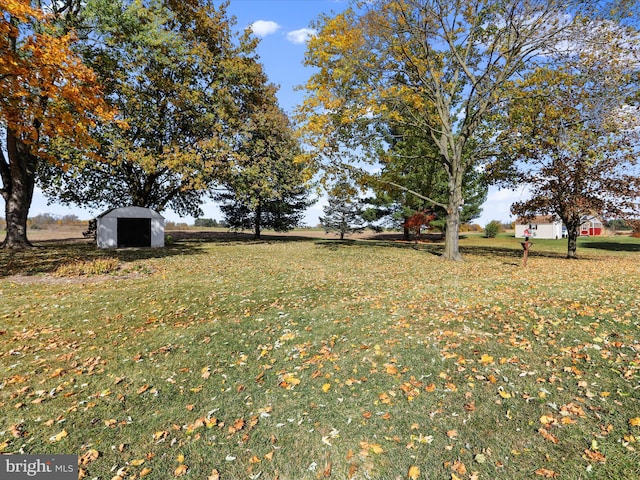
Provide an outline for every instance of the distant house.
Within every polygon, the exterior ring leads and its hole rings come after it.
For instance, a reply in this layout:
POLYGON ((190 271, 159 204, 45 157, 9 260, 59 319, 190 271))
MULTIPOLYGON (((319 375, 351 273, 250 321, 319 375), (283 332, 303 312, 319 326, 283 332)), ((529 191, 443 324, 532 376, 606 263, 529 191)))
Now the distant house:
POLYGON ((581 220, 581 225, 578 233, 582 236, 597 236, 602 235, 604 229, 603 224, 597 217, 593 216, 583 216, 581 220))
MULTIPOLYGON (((567 233, 566 227, 559 220, 555 220, 550 216, 537 216, 529 222, 518 219, 515 226, 515 238, 522 238, 527 237, 546 239, 558 239, 566 237, 567 233)), ((583 216, 581 220, 581 225, 578 233, 582 236, 601 236, 604 230, 602 222, 596 216, 583 216)))
POLYGON ((526 222, 521 219, 517 219, 515 227, 515 238, 521 238, 528 237, 532 238, 549 239, 559 239, 563 237, 563 226, 561 221, 555 220, 549 216, 538 216, 527 222, 526 222))
POLYGON ((97 247, 102 248, 145 247, 164 247, 164 218, 158 213, 148 208, 129 206, 109 210, 99 215, 96 219, 96 233, 97 247))

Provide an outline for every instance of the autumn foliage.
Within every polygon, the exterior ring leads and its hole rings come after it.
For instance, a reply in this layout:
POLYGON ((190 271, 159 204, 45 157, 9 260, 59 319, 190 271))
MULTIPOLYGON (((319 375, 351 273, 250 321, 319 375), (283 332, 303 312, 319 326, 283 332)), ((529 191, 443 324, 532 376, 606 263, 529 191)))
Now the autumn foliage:
POLYGON ((112 119, 112 113, 102 97, 100 88, 93 73, 72 50, 75 38, 73 32, 60 34, 51 17, 25 0, 0 0, 0 61, 0 123, 6 135, 0 158, 1 193, 5 201, 7 235, 3 245, 10 248, 21 248, 29 245, 26 235, 26 222, 35 184, 35 172, 40 161, 51 161, 64 165, 65 158, 51 154, 54 144, 61 141, 74 143, 88 153, 94 144, 89 131, 97 119, 112 119))
POLYGON ((423 228, 429 228, 432 221, 436 218, 434 214, 424 211, 420 212, 417 212, 412 215, 406 219, 403 226, 416 236, 417 239, 419 239, 423 228))
POLYGON ((58 36, 51 18, 41 10, 31 7, 31 2, 24 0, 0 0, 0 8, 4 13, 0 19, 0 88, 3 94, 0 100, 0 119, 10 132, 22 143, 29 146, 30 153, 39 157, 51 159, 45 147, 49 141, 58 137, 70 137, 83 142, 92 142, 87 129, 94 124, 95 117, 108 118, 112 115, 101 96, 101 89, 92 70, 83 64, 81 58, 71 50, 76 37, 73 32, 58 36))

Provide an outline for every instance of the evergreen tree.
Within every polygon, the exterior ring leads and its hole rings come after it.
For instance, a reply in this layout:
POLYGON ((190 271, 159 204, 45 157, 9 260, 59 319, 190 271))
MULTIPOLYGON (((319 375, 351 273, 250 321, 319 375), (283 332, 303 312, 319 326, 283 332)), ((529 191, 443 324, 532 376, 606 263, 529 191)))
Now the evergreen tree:
POLYGON ((342 241, 346 235, 363 231, 365 229, 364 208, 364 204, 357 196, 357 190, 346 180, 339 180, 329 192, 327 199, 328 203, 323 209, 325 216, 320 217, 320 223, 327 233, 332 232, 338 232, 342 241))

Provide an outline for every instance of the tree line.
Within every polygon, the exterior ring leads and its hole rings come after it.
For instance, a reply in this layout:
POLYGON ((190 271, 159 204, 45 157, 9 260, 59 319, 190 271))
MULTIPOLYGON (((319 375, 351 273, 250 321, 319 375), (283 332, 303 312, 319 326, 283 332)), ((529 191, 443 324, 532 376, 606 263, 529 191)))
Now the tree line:
POLYGON ((638 2, 631 0, 453 0, 353 0, 342 13, 321 15, 312 25, 317 33, 308 43, 305 64, 313 69, 305 88, 305 99, 292 120, 283 112, 256 52, 258 41, 249 31, 238 32, 225 4, 206 0, 66 0, 60 1, 0 0, 0 48, 4 61, 0 63, 0 127, 3 131, 0 165, 7 231, 4 248, 28 247, 26 231, 28 211, 36 184, 50 200, 96 208, 136 205, 200 217, 205 197, 219 201, 227 223, 234 228, 252 228, 258 237, 262 228, 287 229, 300 222, 315 181, 327 191, 336 208, 367 197, 366 222, 394 222, 408 229, 427 221, 445 231, 445 259, 461 260, 458 241, 461 224, 477 217, 491 184, 528 189, 531 199, 514 204, 511 212, 526 219, 541 213, 562 219, 568 230, 568 257, 574 258, 580 217, 596 213, 608 218, 637 218, 640 189, 637 155, 640 130, 638 2))

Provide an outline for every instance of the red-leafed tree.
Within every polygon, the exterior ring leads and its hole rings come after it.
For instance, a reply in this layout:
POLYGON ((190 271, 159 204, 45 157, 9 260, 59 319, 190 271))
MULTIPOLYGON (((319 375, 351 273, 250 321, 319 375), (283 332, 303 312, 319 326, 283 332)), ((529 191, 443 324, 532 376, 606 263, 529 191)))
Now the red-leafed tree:
POLYGON ((0 192, 5 202, 6 237, 1 245, 5 248, 23 248, 30 245, 26 235, 27 219, 35 184, 35 174, 38 162, 47 161, 63 163, 63 159, 52 157, 50 146, 59 139, 64 138, 89 149, 93 143, 88 131, 97 118, 107 119, 112 117, 110 111, 103 99, 93 71, 85 66, 71 48, 74 42, 74 33, 58 34, 50 16, 41 9, 33 7, 29 0, 0 0, 0 127, 3 137, 0 143, 0 177, 2 181, 0 192))
POLYGON ((423 228, 429 228, 430 224, 436 217, 434 214, 424 211, 418 212, 412 215, 405 221, 404 226, 406 228, 415 235, 416 239, 419 240, 423 228))

